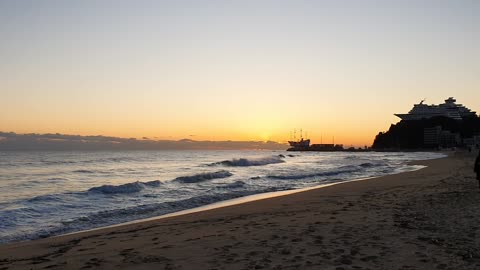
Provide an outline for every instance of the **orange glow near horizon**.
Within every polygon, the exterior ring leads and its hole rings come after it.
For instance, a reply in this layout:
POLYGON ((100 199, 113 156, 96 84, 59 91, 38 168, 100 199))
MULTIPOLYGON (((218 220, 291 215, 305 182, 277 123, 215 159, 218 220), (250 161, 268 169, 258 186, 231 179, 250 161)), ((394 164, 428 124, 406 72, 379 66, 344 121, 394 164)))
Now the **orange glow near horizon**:
MULTIPOLYGON (((69 111, 62 112, 56 107, 45 108, 33 102, 29 104, 29 110, 18 109, 14 104, 6 104, 6 110, 15 113, 17 117, 0 116, 1 131, 21 133, 57 133, 73 135, 99 135, 141 139, 145 137, 155 140, 177 140, 184 139, 221 141, 225 140, 240 141, 273 141, 285 143, 290 139, 292 131, 296 129, 298 138, 300 129, 307 133, 313 143, 334 143, 357 147, 370 146, 378 132, 387 130, 391 124, 399 121, 392 113, 401 112, 408 112, 415 100, 405 104, 386 103, 383 107, 366 98, 357 100, 346 100, 334 102, 354 109, 339 111, 333 103, 317 106, 311 101, 304 101, 302 110, 283 109, 295 106, 285 103, 281 106, 264 102, 253 106, 247 102, 231 102, 225 107, 212 107, 208 112, 200 107, 191 106, 188 110, 184 109, 165 114, 165 108, 155 109, 153 103, 145 100, 143 106, 139 100, 135 110, 123 110, 124 106, 117 103, 103 103, 103 112, 98 109, 86 111, 84 103, 72 104, 69 111), (362 106, 370 108, 365 110, 362 106), (350 113, 356 111, 355 115, 350 113)), ((471 107, 468 103, 459 98, 459 102, 471 107)), ((87 107, 89 108, 102 107, 101 105, 87 107)))
MULTIPOLYGON (((291 138, 292 129, 278 126, 268 127, 264 126, 248 125, 243 129, 238 126, 231 129, 227 127, 196 130, 188 130, 184 129, 172 130, 151 129, 145 128, 142 123, 136 123, 140 128, 127 128, 117 127, 113 129, 106 129, 113 128, 106 125, 101 126, 97 129, 93 129, 87 125, 83 130, 81 125, 72 125, 72 128, 65 125, 61 128, 53 127, 49 129, 21 128, 2 131, 9 132, 11 131, 22 134, 27 133, 58 133, 68 135, 80 135, 84 136, 95 135, 99 135, 126 138, 133 138, 140 139, 147 138, 153 140, 171 140, 190 139, 200 141, 224 141, 228 140, 237 141, 273 141, 286 144, 291 138)), ((322 132, 317 132, 314 127, 309 129, 303 129, 308 137, 314 143, 331 143, 342 144, 345 146, 363 147, 364 145, 371 146, 374 137, 380 130, 364 130, 360 131, 353 128, 345 130, 337 130, 331 131, 326 129, 322 132)), ((297 129, 297 138, 300 138, 299 129, 297 129)))
POLYGON ((260 1, 253 6, 249 1, 228 1, 214 4, 207 0, 200 5, 195 1, 127 1, 120 3, 80 1, 59 1, 44 3, 30 3, 26 13, 24 5, 8 1, 0 5, 0 60, 0 131, 23 133, 52 133, 179 140, 184 138, 196 140, 274 141, 287 142, 293 129, 308 131, 312 143, 331 142, 357 147, 370 146, 378 132, 385 131, 399 120, 393 114, 407 112, 424 97, 429 104, 438 104, 451 95, 472 110, 480 111, 480 60, 479 48, 480 5, 464 1, 447 1, 439 3, 405 3, 401 1, 368 1, 364 3, 335 1, 260 1))

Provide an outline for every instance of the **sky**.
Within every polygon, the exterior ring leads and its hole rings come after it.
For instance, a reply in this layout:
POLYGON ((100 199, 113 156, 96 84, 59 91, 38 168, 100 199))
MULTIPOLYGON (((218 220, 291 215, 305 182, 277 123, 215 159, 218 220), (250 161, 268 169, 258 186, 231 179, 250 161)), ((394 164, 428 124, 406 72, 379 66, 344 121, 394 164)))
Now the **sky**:
POLYGON ((287 141, 293 128, 306 130, 313 143, 332 142, 358 146, 371 145, 375 135, 399 120, 392 114, 408 112, 414 104, 425 98, 427 103, 437 104, 451 96, 474 111, 480 111, 480 1, 471 0, 401 1, 281 1, 207 1, 106 1, 45 1, 0 0, 0 131, 23 133, 53 133, 165 139, 287 141))

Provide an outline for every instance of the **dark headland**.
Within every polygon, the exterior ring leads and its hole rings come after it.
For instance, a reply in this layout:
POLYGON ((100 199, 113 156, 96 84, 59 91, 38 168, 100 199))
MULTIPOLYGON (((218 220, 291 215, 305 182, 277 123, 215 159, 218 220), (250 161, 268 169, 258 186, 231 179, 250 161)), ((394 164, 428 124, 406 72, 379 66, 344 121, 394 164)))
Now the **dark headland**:
POLYGON ((455 98, 449 97, 443 104, 435 105, 429 105, 423 104, 423 101, 415 105, 408 114, 394 114, 402 119, 400 122, 391 125, 388 131, 379 133, 375 139, 372 148, 376 150, 394 150, 399 149, 422 150, 427 150, 453 148, 463 148, 471 150, 475 148, 479 148, 480 142, 480 117, 473 111, 460 104, 457 104, 455 98))
POLYGON ((310 144, 310 139, 304 139, 289 141, 291 147, 287 151, 388 151, 409 151, 436 150, 456 148, 463 148, 471 151, 480 148, 480 118, 477 114, 461 104, 457 104, 454 98, 450 96, 444 103, 436 105, 426 105, 423 100, 418 104, 414 104, 413 108, 407 113, 401 114, 394 114, 401 119, 398 123, 391 125, 388 131, 378 133, 371 147, 357 148, 344 148, 342 144, 310 144))

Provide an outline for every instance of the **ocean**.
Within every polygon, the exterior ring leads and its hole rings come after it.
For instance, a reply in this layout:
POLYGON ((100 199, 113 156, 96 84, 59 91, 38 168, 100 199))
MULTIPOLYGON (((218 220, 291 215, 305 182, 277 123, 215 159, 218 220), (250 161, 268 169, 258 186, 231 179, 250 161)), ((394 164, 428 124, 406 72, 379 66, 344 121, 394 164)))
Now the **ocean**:
POLYGON ((124 151, 96 152, 77 151, 73 152, 0 152, 0 243, 34 239, 101 227, 167 214, 236 198, 262 193, 297 189, 415 170, 422 166, 407 165, 408 161, 432 159, 442 157, 441 153, 414 152, 410 153, 366 152, 358 153, 336 152, 237 151, 124 151))

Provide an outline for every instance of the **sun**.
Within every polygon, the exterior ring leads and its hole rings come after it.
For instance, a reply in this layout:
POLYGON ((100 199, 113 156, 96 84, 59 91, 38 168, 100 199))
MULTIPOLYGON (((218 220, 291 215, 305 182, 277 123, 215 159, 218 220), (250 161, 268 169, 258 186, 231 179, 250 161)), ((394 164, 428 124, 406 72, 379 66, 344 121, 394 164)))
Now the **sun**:
POLYGON ((260 137, 262 141, 266 142, 270 140, 271 136, 271 133, 269 132, 264 131, 266 132, 261 132, 259 137, 260 137))

